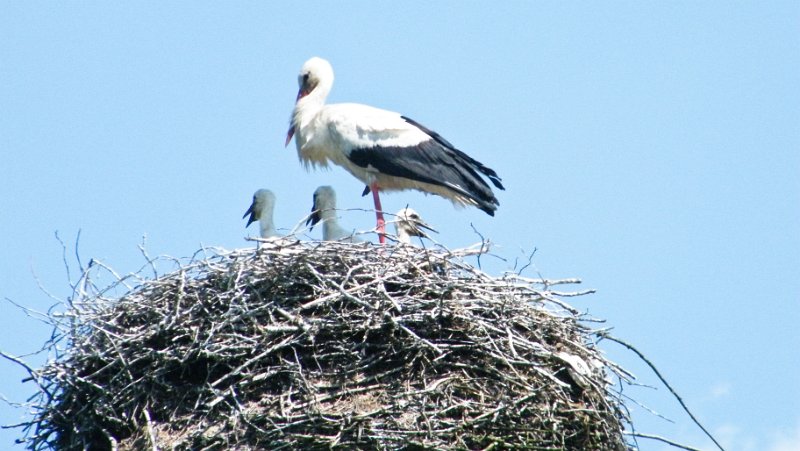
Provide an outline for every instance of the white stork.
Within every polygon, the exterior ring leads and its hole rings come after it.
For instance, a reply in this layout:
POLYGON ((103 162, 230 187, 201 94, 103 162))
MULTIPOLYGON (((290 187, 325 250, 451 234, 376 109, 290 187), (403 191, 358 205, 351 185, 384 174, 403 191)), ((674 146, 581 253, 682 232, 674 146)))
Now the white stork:
POLYGON ((396 219, 394 223, 397 236, 400 243, 410 244, 412 235, 413 236, 429 238, 427 234, 421 229, 426 229, 433 232, 437 231, 423 221, 418 213, 409 207, 407 207, 400 210, 396 215, 396 219))
POLYGON ((324 241, 341 241, 354 243, 364 241, 354 236, 354 231, 348 231, 340 226, 336 214, 336 194, 332 187, 328 186, 320 186, 314 191, 313 200, 312 212, 306 223, 310 231, 319 221, 323 222, 323 231, 322 235, 324 241))
POLYGON ((260 227, 260 236, 263 238, 270 238, 279 236, 275 228, 273 220, 273 212, 276 199, 274 193, 267 189, 260 189, 254 193, 252 202, 249 208, 243 216, 243 219, 249 215, 249 218, 246 227, 258 220, 260 227))
POLYGON ((300 160, 306 167, 319 165, 325 168, 331 162, 344 168, 366 185, 364 196, 372 190, 380 242, 384 243, 385 224, 378 192, 411 189, 439 195, 451 200, 456 206, 472 205, 493 216, 499 203, 491 188, 481 176, 487 177, 496 188, 504 189, 496 172, 459 150, 438 134, 409 118, 393 112, 364 105, 351 103, 326 105, 325 101, 333 85, 334 75, 331 65, 324 59, 314 57, 305 62, 298 77, 299 90, 287 135, 286 146, 294 135, 300 160))

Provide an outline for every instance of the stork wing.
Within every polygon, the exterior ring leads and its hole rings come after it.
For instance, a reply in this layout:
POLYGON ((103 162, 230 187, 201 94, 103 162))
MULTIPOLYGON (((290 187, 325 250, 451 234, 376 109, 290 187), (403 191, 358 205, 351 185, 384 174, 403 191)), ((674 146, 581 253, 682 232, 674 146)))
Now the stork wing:
POLYGON ((365 168, 370 167, 383 174, 445 187, 461 196, 471 199, 484 211, 491 215, 499 204, 491 189, 479 174, 485 175, 498 189, 504 189, 496 172, 457 149, 438 134, 410 119, 393 112, 357 104, 339 104, 327 106, 326 117, 331 138, 339 148, 346 150, 346 156, 353 164, 365 168))

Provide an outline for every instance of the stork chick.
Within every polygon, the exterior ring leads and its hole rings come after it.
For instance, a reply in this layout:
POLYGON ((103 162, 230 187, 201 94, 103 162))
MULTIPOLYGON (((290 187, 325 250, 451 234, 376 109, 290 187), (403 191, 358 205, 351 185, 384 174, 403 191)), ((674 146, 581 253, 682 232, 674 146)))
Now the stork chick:
POLYGON ((260 189, 254 193, 252 202, 249 208, 243 216, 243 219, 249 216, 246 228, 255 221, 259 221, 260 229, 260 236, 263 238, 270 238, 279 236, 275 228, 273 220, 273 212, 276 199, 274 193, 267 189, 260 189))
POLYGON ((313 200, 312 213, 306 223, 310 231, 318 222, 322 221, 322 232, 323 240, 328 241, 361 242, 364 241, 354 236, 354 231, 348 231, 340 226, 336 214, 336 194, 332 187, 328 186, 320 186, 314 191, 313 200))
POLYGON ((409 207, 406 207, 397 212, 394 224, 399 243, 411 244, 411 236, 430 238, 422 229, 426 229, 433 232, 439 233, 423 221, 418 213, 409 207))

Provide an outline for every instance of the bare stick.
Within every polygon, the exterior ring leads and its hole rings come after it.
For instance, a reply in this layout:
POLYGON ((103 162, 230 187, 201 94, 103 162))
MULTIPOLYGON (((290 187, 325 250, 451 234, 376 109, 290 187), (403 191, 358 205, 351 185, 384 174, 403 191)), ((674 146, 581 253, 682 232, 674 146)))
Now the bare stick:
POLYGON ((517 275, 521 275, 522 272, 532 264, 534 255, 537 251, 537 247, 534 247, 533 251, 527 256, 527 260, 526 264, 521 267, 516 273, 517 275))
POLYGON ((645 438, 660 441, 664 443, 668 444, 672 446, 690 451, 702 451, 700 449, 681 444, 671 440, 656 435, 641 433, 633 432, 629 432, 625 434, 627 435, 639 438, 645 438))
POLYGON ((661 374, 652 362, 648 359, 637 349, 628 343, 622 340, 605 333, 603 337, 619 344, 625 347, 636 354, 641 359, 650 367, 659 379, 669 390, 692 420, 714 443, 721 451, 725 450, 719 443, 706 429, 693 414, 682 399, 661 374))

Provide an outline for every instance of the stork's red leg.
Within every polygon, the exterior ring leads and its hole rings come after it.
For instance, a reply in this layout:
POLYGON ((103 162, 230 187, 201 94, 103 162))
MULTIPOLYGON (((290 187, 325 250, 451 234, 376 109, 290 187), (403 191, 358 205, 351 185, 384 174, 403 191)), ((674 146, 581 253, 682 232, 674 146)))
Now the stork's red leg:
POLYGON ((385 244, 385 222, 384 218, 381 204, 379 196, 379 191, 377 183, 372 183, 370 186, 373 196, 374 203, 376 212, 377 222, 377 229, 379 236, 379 241, 381 244, 385 244))

